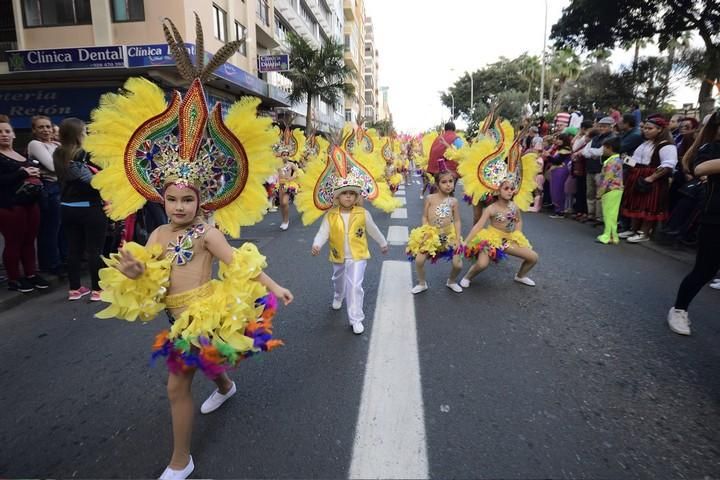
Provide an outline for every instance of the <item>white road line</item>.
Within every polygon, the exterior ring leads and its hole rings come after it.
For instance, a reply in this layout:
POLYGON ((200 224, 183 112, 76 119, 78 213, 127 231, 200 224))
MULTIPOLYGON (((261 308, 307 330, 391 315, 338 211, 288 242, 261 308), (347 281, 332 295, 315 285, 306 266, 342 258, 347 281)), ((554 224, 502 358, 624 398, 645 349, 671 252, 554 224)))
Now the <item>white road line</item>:
POLYGON ((399 184, 398 188, 400 189, 398 190, 403 190, 405 189, 405 185, 403 184, 399 184))
POLYGON ((350 479, 424 479, 429 477, 425 424, 419 364, 414 301, 410 292, 411 282, 411 263, 404 261, 383 261, 374 319, 372 324, 370 344, 349 475, 350 479))
POLYGON ((398 208, 393 211, 391 215, 391 219, 407 219, 407 209, 405 208, 398 208))
POLYGON ((409 235, 408 226, 390 226, 388 232, 387 236, 387 240, 390 245, 404 245, 407 243, 409 235))
POLYGON ((398 201, 400 202, 400 206, 405 206, 406 204, 406 199, 402 197, 397 197, 398 201))
POLYGON ((402 197, 406 195, 406 192, 403 190, 398 190, 395 194, 395 196, 399 196, 402 197))

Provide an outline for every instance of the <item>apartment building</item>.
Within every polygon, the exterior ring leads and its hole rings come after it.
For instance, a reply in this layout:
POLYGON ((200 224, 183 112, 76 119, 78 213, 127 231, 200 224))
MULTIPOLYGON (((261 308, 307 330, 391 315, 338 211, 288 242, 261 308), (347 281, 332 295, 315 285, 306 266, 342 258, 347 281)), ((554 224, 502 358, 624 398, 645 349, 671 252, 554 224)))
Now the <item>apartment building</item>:
MULTIPOLYGON (((256 69, 258 55, 282 52, 282 38, 279 34, 278 19, 290 22, 275 6, 295 5, 312 33, 313 22, 304 17, 313 17, 318 40, 334 34, 337 39, 342 28, 333 18, 333 28, 322 28, 329 18, 322 6, 329 8, 325 0, 13 0, 0 3, 0 112, 10 115, 16 128, 28 128, 30 119, 34 114, 46 114, 56 120, 70 116, 87 119, 103 93, 117 90, 130 76, 146 76, 168 91, 186 86, 175 70, 161 28, 163 18, 170 16, 183 37, 192 56, 195 52, 195 11, 199 16, 203 27, 205 52, 212 54, 229 41, 245 37, 246 45, 218 70, 205 89, 211 101, 218 101, 228 106, 241 95, 253 95, 262 99, 261 109, 271 116, 277 109, 291 108, 282 82, 274 82, 256 69)), ((337 114, 327 114, 325 120, 342 123, 342 108, 337 114)))
POLYGON ((365 56, 364 52, 365 36, 365 13, 364 0, 343 0, 343 9, 345 22, 344 29, 345 63, 356 72, 356 76, 351 82, 355 88, 355 96, 345 96, 345 122, 355 122, 358 116, 364 115, 365 99, 365 80, 364 76, 365 68, 365 56))
POLYGON ((389 103, 389 87, 385 86, 379 88, 380 94, 379 101, 379 105, 377 121, 388 121, 392 122, 392 116, 389 103))
POLYGON ((379 54, 375 44, 374 34, 372 20, 370 17, 366 17, 365 22, 364 57, 365 61, 364 72, 364 97, 365 102, 363 115, 367 122, 377 122, 379 115, 379 92, 378 88, 379 54))

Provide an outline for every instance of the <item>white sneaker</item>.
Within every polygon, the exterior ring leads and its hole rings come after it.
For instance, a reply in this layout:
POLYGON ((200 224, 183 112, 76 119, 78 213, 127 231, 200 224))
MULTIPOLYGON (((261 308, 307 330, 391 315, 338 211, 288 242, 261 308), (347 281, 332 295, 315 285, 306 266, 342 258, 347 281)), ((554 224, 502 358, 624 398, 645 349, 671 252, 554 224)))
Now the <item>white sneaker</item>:
POLYGON ((280 229, 284 231, 288 229, 289 225, 289 223, 282 223, 281 222, 280 229))
POLYGON ((274 206, 269 208, 268 212, 277 212, 278 210, 278 208, 274 206))
POLYGON ((159 478, 159 480, 183 480, 187 478, 193 472, 194 468, 194 463, 191 455, 188 464, 184 469, 180 470, 173 470, 168 465, 159 478))
POLYGON ((720 282, 716 282, 718 283, 712 283, 708 286, 713 289, 720 290, 720 282))
POLYGON ((683 310, 675 309, 674 307, 669 310, 667 318, 668 325, 671 330, 676 333, 682 335, 691 335, 690 322, 687 311, 683 310))
POLYGON ((536 285, 536 283, 528 277, 518 277, 517 274, 514 278, 514 281, 532 287, 536 285))
POLYGON ((354 334, 359 335, 363 333, 364 331, 364 327, 362 322, 360 322, 352 324, 352 329, 354 334))
POLYGON ((630 243, 638 243, 642 242, 649 241, 649 237, 647 235, 640 231, 638 231, 636 235, 627 238, 627 242, 630 243))
POLYGON ((411 293, 416 294, 417 294, 421 293, 429 289, 427 282, 423 284, 418 284, 414 286, 411 290, 411 293))
POLYGON ((340 310, 342 307, 342 303, 343 303, 342 299, 338 300, 339 299, 333 299, 332 304, 332 309, 335 310, 340 310))
POLYGON ((459 283, 452 283, 446 282, 446 287, 457 293, 462 293, 463 290, 460 285, 457 284, 459 283))
POLYGON ((237 390, 234 381, 230 390, 225 394, 220 394, 218 388, 205 400, 201 406, 201 413, 206 414, 210 413, 216 410, 227 400, 235 394, 237 390))
POLYGON ((470 285, 471 281, 464 277, 463 277, 459 283, 459 285, 463 288, 468 288, 470 285))
POLYGON ((635 232, 631 230, 627 230, 625 231, 621 232, 617 235, 621 239, 626 239, 628 238, 636 235, 636 232, 635 232))

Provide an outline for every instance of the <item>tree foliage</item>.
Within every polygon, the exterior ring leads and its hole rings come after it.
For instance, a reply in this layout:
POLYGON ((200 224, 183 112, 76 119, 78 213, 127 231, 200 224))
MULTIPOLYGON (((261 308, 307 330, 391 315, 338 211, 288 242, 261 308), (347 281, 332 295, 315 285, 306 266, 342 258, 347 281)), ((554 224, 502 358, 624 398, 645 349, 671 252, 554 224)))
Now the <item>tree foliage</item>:
POLYGON ((344 57, 344 45, 333 40, 323 44, 319 49, 315 49, 304 39, 293 32, 288 32, 287 40, 290 47, 290 70, 284 74, 292 83, 292 88, 288 99, 294 103, 304 101, 307 105, 307 129, 308 133, 312 127, 311 123, 312 101, 317 96, 330 105, 336 105, 342 100, 343 95, 350 96, 355 94, 353 85, 347 81, 355 77, 356 72, 345 64, 344 57))
POLYGON ((601 48, 612 48, 617 44, 627 46, 637 41, 657 37, 660 49, 665 50, 675 41, 688 32, 696 33, 702 38, 705 48, 702 62, 696 64, 701 71, 701 84, 699 96, 702 111, 707 111, 714 103, 712 96, 712 86, 720 77, 720 2, 712 0, 588 0, 571 0, 570 5, 563 9, 563 14, 559 21, 552 27, 552 36, 558 46, 580 47, 589 50, 601 48))

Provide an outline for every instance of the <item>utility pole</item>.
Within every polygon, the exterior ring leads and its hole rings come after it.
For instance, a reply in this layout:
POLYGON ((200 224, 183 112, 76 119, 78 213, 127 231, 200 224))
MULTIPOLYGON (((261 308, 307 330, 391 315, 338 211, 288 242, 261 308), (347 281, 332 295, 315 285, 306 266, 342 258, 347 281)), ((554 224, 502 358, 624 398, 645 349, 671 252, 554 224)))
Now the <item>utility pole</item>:
POLYGON ((545 72, 546 67, 545 62, 546 51, 547 31, 548 2, 549 0, 545 0, 544 32, 543 42, 543 46, 541 60, 541 69, 540 92, 540 97, 539 116, 543 118, 544 112, 544 94, 545 72))

